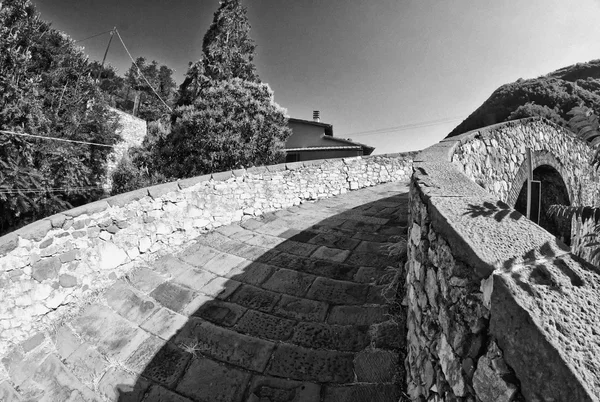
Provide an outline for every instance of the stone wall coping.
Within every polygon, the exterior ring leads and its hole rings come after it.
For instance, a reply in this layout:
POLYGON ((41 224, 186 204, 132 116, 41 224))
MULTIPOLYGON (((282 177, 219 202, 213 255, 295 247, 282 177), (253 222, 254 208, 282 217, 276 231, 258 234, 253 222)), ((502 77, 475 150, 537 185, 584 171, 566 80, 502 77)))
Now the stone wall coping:
MULTIPOLYGON (((457 259, 476 269, 476 275, 485 280, 493 275, 492 308, 490 331, 504 351, 506 360, 515 371, 521 383, 525 397, 536 395, 539 399, 558 396, 558 400, 600 400, 600 364, 594 358, 600 351, 594 340, 600 332, 600 310, 596 307, 600 296, 600 270, 571 254, 570 249, 547 232, 474 183, 451 162, 453 153, 457 146, 474 139, 483 138, 494 131, 539 122, 540 118, 529 118, 499 124, 452 137, 424 150, 416 156, 413 165, 413 184, 428 209, 432 226, 445 237, 457 259)), ((549 122, 542 120, 563 134, 571 135, 568 131, 549 122)))
MULTIPOLYGON (((111 207, 121 207, 145 197, 159 198, 170 192, 177 192, 191 187, 200 183, 212 181, 216 182, 223 181, 236 177, 242 177, 249 174, 261 174, 267 172, 282 172, 286 170, 295 170, 327 164, 339 164, 352 161, 347 158, 337 158, 290 163, 283 163, 275 165, 237 169, 233 171, 226 171, 184 179, 139 189, 129 192, 113 196, 80 206, 39 220, 0 237, 0 257, 13 250, 18 246, 18 237, 28 240, 42 240, 52 228, 61 226, 65 219, 72 219, 84 215, 88 215, 105 211, 111 207)), ((413 157, 418 152, 407 152, 366 156, 353 158, 353 160, 376 158, 386 158, 413 157)))

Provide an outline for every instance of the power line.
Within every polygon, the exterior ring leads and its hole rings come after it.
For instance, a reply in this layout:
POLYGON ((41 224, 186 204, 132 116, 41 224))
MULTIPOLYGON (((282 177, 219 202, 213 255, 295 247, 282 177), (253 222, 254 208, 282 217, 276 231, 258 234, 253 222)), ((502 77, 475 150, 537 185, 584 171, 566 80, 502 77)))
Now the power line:
POLYGON ((365 131, 346 134, 343 136, 366 135, 384 134, 393 133, 399 131, 404 131, 412 129, 433 126, 448 123, 455 121, 462 120, 462 117, 451 117, 447 118, 427 121, 402 125, 383 128, 372 130, 365 131))
POLYGON ((81 144, 86 145, 91 145, 110 148, 115 147, 112 145, 102 144, 83 141, 72 140, 60 138, 43 136, 30 134, 26 133, 19 133, 11 131, 4 130, 0 130, 0 133, 21 136, 42 139, 60 141, 64 142, 81 144))
POLYGON ((81 186, 79 187, 65 187, 37 189, 36 188, 18 189, 0 188, 0 194, 8 194, 29 193, 35 193, 58 192, 62 192, 76 190, 85 190, 100 189, 104 187, 100 186, 81 186))
POLYGON ((172 114, 172 110, 160 96, 147 79, 142 72, 140 68, 135 61, 126 46, 118 30, 115 27, 114 31, 115 31, 125 50, 129 56, 134 65, 137 67, 139 73, 154 93, 169 111, 172 114))
POLYGON ((90 36, 80 40, 75 41, 74 43, 77 43, 85 41, 99 36, 104 35, 113 31, 114 30, 111 30, 107 31, 90 36))

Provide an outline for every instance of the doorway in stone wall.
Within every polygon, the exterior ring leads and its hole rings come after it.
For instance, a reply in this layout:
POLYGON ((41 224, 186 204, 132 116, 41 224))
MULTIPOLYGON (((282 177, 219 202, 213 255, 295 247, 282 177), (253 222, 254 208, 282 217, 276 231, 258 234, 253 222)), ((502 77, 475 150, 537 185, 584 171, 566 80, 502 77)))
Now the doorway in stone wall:
MULTIPOLYGON (((571 205, 566 185, 560 173, 554 168, 548 165, 542 165, 533 170, 533 181, 540 181, 541 189, 541 196, 539 225, 563 241, 570 246, 570 222, 559 224, 549 217, 547 213, 549 207, 554 204, 571 205)), ((525 181, 522 186, 514 208, 519 212, 526 216, 527 208, 527 181, 525 181)))

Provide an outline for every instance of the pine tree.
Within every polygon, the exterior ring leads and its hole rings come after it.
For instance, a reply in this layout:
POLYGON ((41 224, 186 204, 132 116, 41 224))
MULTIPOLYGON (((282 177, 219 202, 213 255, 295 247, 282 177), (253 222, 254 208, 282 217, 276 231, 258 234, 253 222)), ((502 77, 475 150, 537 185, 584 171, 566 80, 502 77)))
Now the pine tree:
POLYGON ((236 78, 253 82, 260 82, 256 69, 253 63, 255 47, 254 41, 249 37, 250 25, 246 13, 246 9, 241 4, 241 0, 221 0, 219 9, 215 12, 213 21, 203 40, 203 57, 205 73, 208 78, 215 80, 222 80, 236 78))

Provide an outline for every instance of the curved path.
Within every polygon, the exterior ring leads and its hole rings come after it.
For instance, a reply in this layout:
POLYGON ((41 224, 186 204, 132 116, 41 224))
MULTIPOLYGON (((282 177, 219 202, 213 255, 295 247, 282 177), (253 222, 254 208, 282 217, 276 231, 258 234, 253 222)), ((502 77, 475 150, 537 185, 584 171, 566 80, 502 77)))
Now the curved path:
POLYGON ((61 356, 47 364, 49 378, 64 369, 71 371, 52 384, 51 400, 111 400, 128 401, 267 402, 333 401, 395 402, 402 398, 404 330, 401 309, 395 290, 385 292, 401 262, 389 249, 406 230, 408 191, 406 183, 391 183, 348 193, 342 196, 310 203, 224 227, 196 239, 196 243, 179 253, 166 256, 115 284, 69 323, 58 329, 55 342, 61 356))

